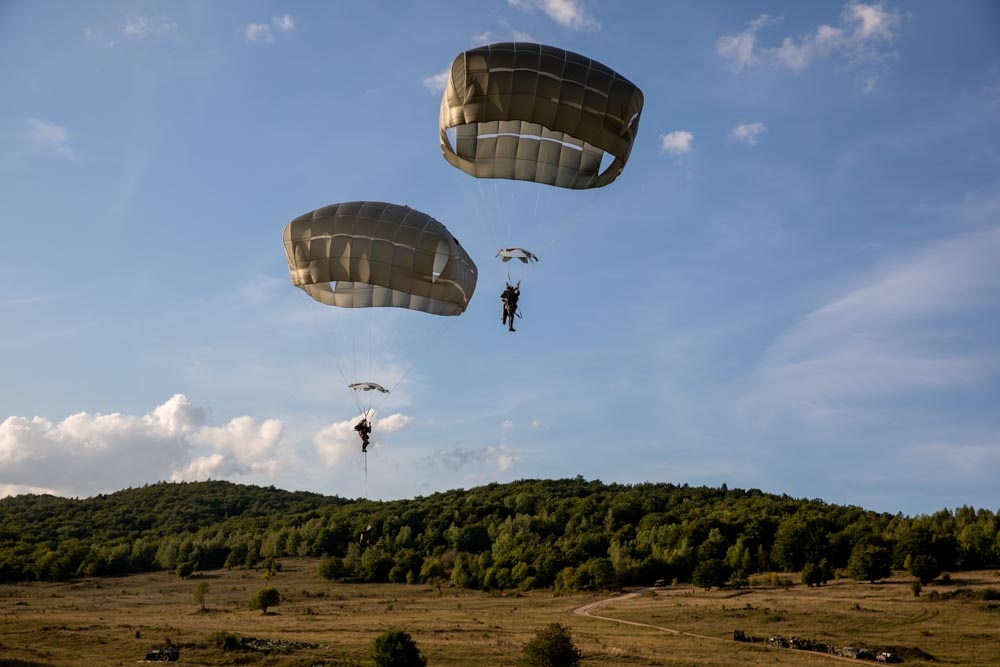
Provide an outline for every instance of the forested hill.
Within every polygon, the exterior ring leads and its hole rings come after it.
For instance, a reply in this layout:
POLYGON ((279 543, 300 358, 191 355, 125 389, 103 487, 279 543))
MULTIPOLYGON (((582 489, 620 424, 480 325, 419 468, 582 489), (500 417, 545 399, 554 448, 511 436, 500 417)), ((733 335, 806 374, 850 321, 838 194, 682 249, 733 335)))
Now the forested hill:
POLYGON ((81 500, 30 495, 0 499, 0 580, 59 579, 146 571, 257 567, 287 556, 322 556, 321 574, 330 578, 407 582, 448 579, 462 587, 491 589, 550 587, 559 589, 604 588, 674 579, 708 585, 742 585, 759 572, 795 572, 820 584, 839 570, 860 579, 876 580, 904 567, 925 582, 945 571, 1000 566, 1000 538, 995 512, 965 507, 928 516, 908 517, 748 490, 652 484, 619 485, 579 479, 525 480, 390 502, 356 500, 221 482, 162 483, 81 500))

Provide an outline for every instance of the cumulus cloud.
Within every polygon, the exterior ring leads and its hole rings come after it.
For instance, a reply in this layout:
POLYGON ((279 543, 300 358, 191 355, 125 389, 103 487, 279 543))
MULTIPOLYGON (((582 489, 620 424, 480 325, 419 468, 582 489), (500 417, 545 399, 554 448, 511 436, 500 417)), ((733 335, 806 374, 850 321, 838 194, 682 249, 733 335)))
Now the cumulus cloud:
POLYGON ((694 139, 693 133, 683 130, 677 130, 669 133, 660 135, 661 151, 676 155, 686 154, 691 152, 694 139))
POLYGON ((781 20, 764 14, 750 22, 745 30, 738 34, 720 37, 716 43, 716 51, 722 57, 731 61, 735 69, 739 71, 746 67, 757 64, 761 57, 756 46, 756 34, 760 30, 781 20))
POLYGON ((737 72, 752 66, 770 66, 798 73, 816 61, 836 58, 849 66, 862 69, 859 79, 866 92, 873 89, 884 67, 884 63, 893 56, 887 47, 896 40, 902 20, 901 13, 886 8, 881 4, 868 4, 854 1, 844 6, 838 26, 822 25, 800 38, 786 37, 776 46, 759 46, 757 37, 760 31, 781 21, 781 17, 772 17, 764 14, 749 22, 746 28, 740 33, 720 37, 716 42, 716 52, 723 59, 729 61, 737 72))
MULTIPOLYGON (((360 440, 353 427, 361 418, 361 414, 349 420, 333 423, 324 427, 314 436, 313 441, 318 459, 321 464, 330 468, 336 468, 355 460, 360 450, 360 440)), ((372 421, 372 431, 369 452, 384 447, 386 435, 404 430, 413 422, 412 417, 397 413, 381 419, 369 417, 372 421)))
POLYGON ((90 495, 165 479, 184 480, 239 476, 253 473, 272 474, 277 470, 277 449, 285 428, 276 420, 267 420, 259 424, 251 417, 239 417, 221 426, 208 426, 208 411, 193 405, 184 394, 177 394, 145 415, 75 413, 56 423, 42 417, 9 416, 0 425, 0 488, 9 494, 44 489, 62 495, 90 495))
POLYGON ((753 122, 755 123, 742 124, 737 126, 732 129, 729 135, 730 140, 747 144, 752 146, 757 144, 759 136, 767 133, 766 125, 762 122, 753 122))
POLYGON ((436 74, 425 77, 422 81, 423 85, 432 93, 439 94, 443 93, 447 84, 450 74, 450 67, 436 74))
POLYGON ((274 42, 273 32, 268 24, 258 23, 249 23, 244 28, 243 33, 245 38, 249 41, 255 43, 263 43, 265 44, 274 42))
POLYGON ((590 16, 578 0, 508 0, 508 5, 518 10, 530 13, 537 11, 541 11, 551 19, 562 26, 574 29, 598 29, 600 25, 594 18, 590 16))
POLYGON ((24 152, 30 154, 63 158, 71 160, 78 160, 77 156, 70 144, 71 140, 71 134, 67 128, 50 121, 38 118, 26 118, 25 129, 22 135, 23 142, 25 147, 24 152))
POLYGON ((485 469, 484 472, 493 472, 500 473, 505 472, 521 461, 521 451, 503 443, 498 446, 489 446, 477 449, 469 449, 458 446, 447 449, 436 450, 433 454, 420 460, 418 465, 425 467, 443 467, 449 470, 454 471, 473 465, 485 469))

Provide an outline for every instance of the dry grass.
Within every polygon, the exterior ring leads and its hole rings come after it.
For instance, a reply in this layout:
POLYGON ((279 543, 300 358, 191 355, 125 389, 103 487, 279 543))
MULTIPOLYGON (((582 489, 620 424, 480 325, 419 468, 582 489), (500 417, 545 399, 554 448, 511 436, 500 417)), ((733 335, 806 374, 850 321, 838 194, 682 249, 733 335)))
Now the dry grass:
POLYGON ((363 665, 371 640, 388 627, 400 627, 411 634, 431 666, 517 665, 522 645, 550 621, 568 626, 588 665, 835 665, 836 657, 731 641, 733 628, 755 636, 796 635, 833 644, 911 649, 904 664, 929 665, 935 661, 918 658, 917 648, 936 659, 936 664, 967 666, 1000 665, 1000 602, 946 594, 961 588, 1000 590, 1000 572, 962 573, 948 586, 927 586, 920 598, 913 597, 907 578, 900 576, 874 586, 844 579, 813 590, 805 587, 708 592, 688 587, 656 589, 607 601, 590 609, 592 617, 572 612, 605 596, 557 596, 542 592, 500 595, 425 586, 333 584, 318 577, 316 559, 284 560, 282 572, 268 582, 250 570, 214 571, 184 581, 166 572, 59 584, 37 583, 0 586, 0 666, 34 667, 72 665, 131 665, 167 637, 182 647, 180 665, 363 665), (208 639, 216 632, 321 645, 285 653, 225 652, 208 639), (278 587, 284 601, 266 615, 248 608, 249 599, 259 588, 278 587), (199 610, 193 591, 200 580, 209 583, 205 613, 199 610))

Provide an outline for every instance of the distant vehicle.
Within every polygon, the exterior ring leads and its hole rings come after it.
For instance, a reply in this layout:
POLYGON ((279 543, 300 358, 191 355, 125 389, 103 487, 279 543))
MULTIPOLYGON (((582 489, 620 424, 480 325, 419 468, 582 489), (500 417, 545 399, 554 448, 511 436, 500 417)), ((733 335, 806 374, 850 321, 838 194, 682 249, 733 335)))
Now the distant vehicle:
POLYGON ((657 579, 652 586, 657 588, 666 586, 665 585, 665 580, 661 579, 657 579))

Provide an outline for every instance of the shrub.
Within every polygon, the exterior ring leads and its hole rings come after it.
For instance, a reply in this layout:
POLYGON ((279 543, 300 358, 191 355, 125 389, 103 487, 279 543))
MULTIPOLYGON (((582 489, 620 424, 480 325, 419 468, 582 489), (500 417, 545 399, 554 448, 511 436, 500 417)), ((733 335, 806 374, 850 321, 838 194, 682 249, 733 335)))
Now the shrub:
POLYGON ((568 629, 557 623, 553 623, 537 633, 524 647, 520 664, 524 667, 578 667, 582 656, 579 650, 575 647, 568 629))
POLYGON ((369 654, 373 667, 426 667, 426 660, 420 653, 413 639, 407 632, 397 629, 390 629, 377 636, 371 646, 369 654))
POLYGON ((208 642, 225 651, 234 651, 240 648, 240 637, 231 633, 225 631, 221 631, 212 634, 208 638, 208 642))
POLYGON ((280 592, 275 588, 266 588, 258 591, 251 599, 250 604, 250 609, 261 609, 262 613, 266 614, 269 607, 275 606, 279 604, 281 600, 280 592))

